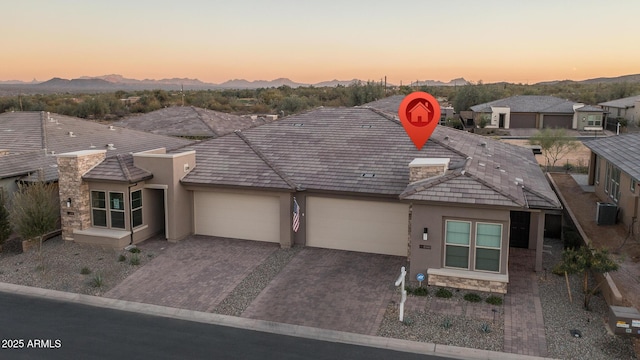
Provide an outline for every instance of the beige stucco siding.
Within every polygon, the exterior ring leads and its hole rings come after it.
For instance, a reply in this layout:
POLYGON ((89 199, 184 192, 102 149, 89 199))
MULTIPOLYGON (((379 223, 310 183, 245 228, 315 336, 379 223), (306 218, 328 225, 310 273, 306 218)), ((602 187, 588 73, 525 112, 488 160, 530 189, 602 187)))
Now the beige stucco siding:
POLYGON ((306 209, 307 241, 307 246, 373 253, 403 256, 407 256, 408 222, 408 205, 394 202, 368 201, 319 197, 311 197, 306 198, 306 209))
POLYGON ((219 192, 194 191, 194 225, 196 234, 280 243, 280 196, 273 196, 219 192))

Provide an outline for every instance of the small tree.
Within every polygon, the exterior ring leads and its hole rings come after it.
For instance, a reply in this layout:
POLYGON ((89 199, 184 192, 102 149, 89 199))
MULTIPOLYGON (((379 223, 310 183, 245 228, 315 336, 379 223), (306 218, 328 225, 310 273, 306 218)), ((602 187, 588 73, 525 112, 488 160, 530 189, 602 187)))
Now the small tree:
POLYGON ((575 138, 567 135, 565 129, 552 129, 544 128, 528 140, 531 145, 539 145, 546 160, 548 170, 549 166, 555 166, 557 161, 564 155, 569 152, 576 149, 578 145, 578 143, 575 138))
POLYGON ((589 290, 589 273, 595 273, 602 274, 618 270, 619 266, 614 260, 610 258, 607 249, 593 249, 583 246, 576 250, 571 248, 563 250, 562 260, 553 272, 565 272, 571 274, 583 274, 584 308, 589 311, 589 303, 591 298, 603 284, 604 280, 597 283, 595 287, 589 290))
POLYGON ((17 233, 25 240, 30 240, 34 239, 38 241, 38 256, 42 265, 42 248, 43 236, 51 231, 55 230, 58 220, 58 208, 54 201, 54 196, 55 188, 53 184, 40 181, 28 185, 20 183, 18 191, 13 194, 10 218, 14 226, 17 233))
POLYGON ((5 205, 4 197, 2 192, 0 192, 0 246, 4 244, 4 242, 8 239, 12 232, 12 228, 11 223, 9 217, 9 213, 5 205))

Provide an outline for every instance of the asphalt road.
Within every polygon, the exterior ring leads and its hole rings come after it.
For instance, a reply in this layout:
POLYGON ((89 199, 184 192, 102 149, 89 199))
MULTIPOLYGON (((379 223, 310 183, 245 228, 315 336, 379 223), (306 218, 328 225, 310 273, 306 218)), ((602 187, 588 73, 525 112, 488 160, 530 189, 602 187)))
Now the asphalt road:
POLYGON ((147 315, 0 292, 0 359, 333 359, 424 359, 437 360, 446 358, 393 351, 389 350, 300 338, 147 315))

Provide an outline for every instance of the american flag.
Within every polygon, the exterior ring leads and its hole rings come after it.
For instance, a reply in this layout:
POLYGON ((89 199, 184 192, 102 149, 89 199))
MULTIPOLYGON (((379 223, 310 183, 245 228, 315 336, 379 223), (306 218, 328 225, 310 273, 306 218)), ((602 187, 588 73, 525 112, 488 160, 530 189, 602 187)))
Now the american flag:
POLYGON ((294 232, 297 232, 299 228, 300 222, 300 208, 295 198, 294 197, 293 208, 293 213, 292 228, 294 232))

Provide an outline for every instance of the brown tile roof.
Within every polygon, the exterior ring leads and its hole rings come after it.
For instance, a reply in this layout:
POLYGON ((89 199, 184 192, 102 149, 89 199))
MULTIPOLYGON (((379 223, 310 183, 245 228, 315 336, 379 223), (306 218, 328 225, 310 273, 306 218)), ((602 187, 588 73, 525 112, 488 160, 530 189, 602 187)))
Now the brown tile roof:
POLYGON ((153 178, 153 174, 143 169, 134 166, 133 158, 133 154, 120 154, 106 159, 81 177, 85 180, 92 181, 111 181, 133 183, 146 180, 153 178))
POLYGON ((114 123, 112 125, 158 134, 170 136, 195 137, 217 137, 231 133, 236 130, 246 129, 266 123, 266 119, 260 118, 252 119, 246 116, 241 116, 190 106, 183 107, 171 107, 162 109, 141 115, 135 115, 114 123))
POLYGON ((46 168, 47 180, 57 180, 57 174, 55 154, 92 149, 107 149, 107 157, 163 147, 171 150, 193 143, 188 140, 142 132, 134 130, 108 126, 97 122, 55 114, 51 114, 49 119, 45 113, 37 112, 15 112, 0 114, 0 148, 9 150, 9 155, 0 156, 0 178, 9 177, 17 170, 34 171, 40 168, 46 168), (21 164, 19 159, 32 159, 21 164), (106 146, 113 143, 112 149, 106 146), (48 156, 44 156, 46 150, 48 156))
POLYGON ((529 199, 536 199, 534 206, 556 208, 560 206, 530 150, 454 129, 439 126, 422 150, 418 151, 408 138, 397 119, 373 109, 358 107, 354 108, 321 108, 248 130, 197 144, 187 148, 196 150, 197 167, 182 180, 186 184, 199 184, 262 187, 261 181, 269 186, 285 190, 296 188, 320 191, 344 192, 420 200, 526 207, 530 206, 529 199), (413 158, 451 158, 451 164, 458 164, 459 169, 449 171, 447 176, 422 183, 409 185, 408 165, 413 158))

